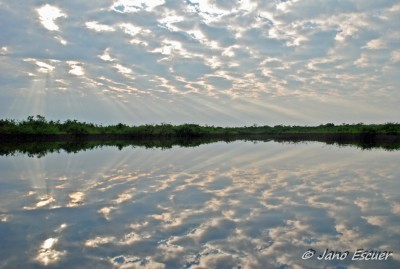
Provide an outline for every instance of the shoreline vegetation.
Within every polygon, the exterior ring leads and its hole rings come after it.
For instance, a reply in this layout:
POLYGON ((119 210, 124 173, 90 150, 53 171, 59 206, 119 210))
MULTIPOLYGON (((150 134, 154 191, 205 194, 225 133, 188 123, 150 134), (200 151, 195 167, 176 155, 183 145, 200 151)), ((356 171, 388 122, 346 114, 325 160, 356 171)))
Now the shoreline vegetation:
POLYGON ((400 123, 370 124, 346 124, 336 125, 332 123, 322 124, 318 126, 294 126, 276 125, 272 127, 267 125, 261 126, 256 125, 240 127, 223 127, 193 124, 172 125, 164 123, 151 125, 129 126, 121 123, 114 125, 105 126, 73 120, 67 120, 63 122, 57 121, 47 121, 44 116, 37 115, 36 117, 30 116, 25 120, 19 121, 4 119, 0 119, 0 135, 22 135, 26 136, 55 135, 73 135, 77 136, 94 135, 123 135, 133 137, 163 137, 167 138, 180 137, 188 138, 212 136, 253 135, 303 134, 373 134, 400 135, 400 123))
POLYGON ((176 145, 187 147, 193 147, 201 144, 221 141, 230 142, 238 140, 259 141, 294 142, 317 141, 329 144, 346 145, 353 145, 364 149, 381 148, 388 150, 400 150, 400 123, 370 124, 346 124, 336 125, 332 123, 322 124, 318 126, 286 126, 282 125, 268 126, 223 127, 207 126, 202 126, 195 124, 184 124, 180 125, 162 124, 134 126, 120 124, 105 126, 71 120, 63 122, 57 121, 48 121, 41 115, 35 117, 31 116, 22 121, 0 119, 0 155, 11 155, 18 152, 34 156, 41 156, 47 153, 62 150, 73 152, 104 146, 115 146, 121 149, 127 146, 143 146, 147 148, 170 148, 176 145))

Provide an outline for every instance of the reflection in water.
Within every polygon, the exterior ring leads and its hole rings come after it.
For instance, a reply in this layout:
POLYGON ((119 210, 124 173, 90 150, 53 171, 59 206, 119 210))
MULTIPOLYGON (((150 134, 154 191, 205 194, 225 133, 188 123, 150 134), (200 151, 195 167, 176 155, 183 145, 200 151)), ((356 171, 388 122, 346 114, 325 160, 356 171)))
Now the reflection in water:
POLYGON ((125 140, 109 140, 113 137, 109 137, 104 140, 94 137, 77 137, 71 140, 55 142, 57 138, 26 137, 26 140, 16 137, 10 137, 0 142, 0 156, 12 156, 16 154, 25 154, 31 157, 42 157, 48 154, 63 151, 70 153, 76 153, 80 151, 91 150, 107 146, 114 146, 121 150, 126 147, 139 147, 169 149, 175 146, 188 147, 196 147, 205 144, 220 142, 224 142, 228 143, 241 140, 256 143, 270 142, 273 141, 283 143, 295 143, 322 142, 328 145, 335 145, 339 147, 356 147, 364 150, 383 149, 389 151, 393 151, 400 150, 400 135, 387 135, 383 134, 379 135, 367 134, 281 134, 279 135, 254 135, 214 137, 192 138, 156 138, 146 139, 127 137, 121 139, 125 140))
POLYGON ((36 259, 38 262, 46 266, 53 263, 57 263, 60 258, 66 254, 66 251, 58 251, 53 249, 54 245, 58 242, 58 238, 49 238, 44 241, 39 250, 36 259))
POLYGON ((0 162, 0 235, 2 242, 0 257, 0 268, 27 268, 41 266, 63 268, 333 268, 400 268, 399 244, 400 240, 400 196, 398 192, 400 186, 398 161, 400 152, 364 151, 354 148, 339 148, 318 143, 301 144, 255 143, 238 141, 230 144, 220 143, 193 148, 174 148, 167 150, 136 148, 126 148, 121 151, 105 148, 74 154, 51 154, 39 159, 25 156, 1 157, 0 162), (387 261, 351 261, 352 252, 362 248, 368 250, 394 251, 387 261), (303 252, 311 248, 321 254, 327 249, 351 253, 345 260, 319 260, 315 257, 307 260, 302 259, 303 252))

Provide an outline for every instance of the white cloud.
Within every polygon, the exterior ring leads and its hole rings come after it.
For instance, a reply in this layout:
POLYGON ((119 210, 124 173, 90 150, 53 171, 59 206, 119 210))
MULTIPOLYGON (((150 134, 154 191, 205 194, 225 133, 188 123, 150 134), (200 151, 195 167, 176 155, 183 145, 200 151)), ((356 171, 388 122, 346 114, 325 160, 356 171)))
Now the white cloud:
POLYGON ((9 51, 8 47, 4 46, 0 48, 0 55, 6 55, 10 52, 9 51))
POLYGON ((395 50, 397 51, 393 51, 391 54, 391 61, 394 63, 400 62, 400 50, 395 50))
POLYGON ((169 14, 165 16, 163 16, 163 18, 159 20, 160 25, 163 27, 164 27, 170 31, 178 31, 181 29, 177 27, 173 24, 179 22, 184 21, 185 17, 173 14, 169 14))
POLYGON ((58 36, 54 38, 59 41, 62 45, 67 45, 68 43, 66 40, 61 37, 58 36))
POLYGON ((287 1, 281 1, 277 2, 276 7, 276 9, 281 11, 284 12, 288 12, 288 10, 292 5, 298 1, 299 0, 291 0, 287 1))
POLYGON ((77 76, 83 76, 85 73, 81 63, 74 61, 67 61, 67 63, 71 69, 70 69, 68 73, 77 76))
POLYGON ((189 55, 188 51, 187 50, 183 48, 182 43, 177 41, 171 40, 163 40, 162 42, 162 46, 153 50, 152 52, 155 53, 160 53, 164 55, 174 55, 172 54, 178 55, 184 57, 189 55))
POLYGON ((132 44, 141 46, 146 47, 150 44, 148 42, 141 39, 134 38, 130 40, 129 43, 132 44))
POLYGON ((385 42, 381 39, 375 39, 371 40, 367 43, 365 47, 362 48, 372 49, 371 50, 381 49, 386 47, 385 42))
POLYGON ((62 17, 66 17, 68 16, 64 13, 57 7, 47 4, 36 10, 39 16, 39 19, 41 23, 44 27, 50 31, 57 31, 59 30, 59 26, 55 23, 57 19, 62 17))
POLYGON ((88 29, 93 30, 97 32, 112 32, 116 30, 111 26, 103 24, 101 24, 96 21, 88 21, 90 22, 86 22, 85 25, 88 29))
POLYGON ((121 23, 123 24, 119 24, 119 26, 124 32, 125 33, 131 36, 134 36, 138 34, 142 29, 139 27, 137 27, 130 23, 121 23))
POLYGON ((339 33, 336 35, 335 40, 339 42, 345 42, 347 39, 356 35, 359 29, 350 23, 343 23, 345 24, 341 24, 339 33))
POLYGON ((150 11, 156 7, 164 4, 166 2, 163 0, 117 0, 119 1, 115 1, 111 8, 115 11, 121 13, 125 13, 125 12, 129 13, 133 12, 137 12, 141 10, 145 10, 150 11))
POLYGON ((112 62, 116 60, 109 55, 110 48, 106 48, 108 49, 105 49, 102 55, 98 55, 98 57, 104 61, 112 62))
POLYGON ((354 64, 360 67, 367 67, 369 63, 369 59, 368 54, 362 53, 360 57, 360 58, 355 61, 354 60, 354 64))
POLYGON ((230 57, 234 57, 235 55, 235 51, 233 50, 241 48, 237 45, 233 45, 235 46, 231 46, 224 49, 221 55, 224 56, 230 57))
POLYGON ((131 69, 120 64, 116 64, 112 66, 115 68, 116 68, 118 72, 124 74, 128 74, 132 73, 132 69, 131 69))
MULTIPOLYGON (((43 73, 50 73, 54 71, 55 67, 55 66, 45 62, 30 58, 26 59, 23 60, 26 62, 32 62, 36 64, 39 68, 37 70, 38 72, 43 73)), ((58 61, 53 61, 55 60, 49 62, 51 62, 57 63, 56 62, 58 61)))

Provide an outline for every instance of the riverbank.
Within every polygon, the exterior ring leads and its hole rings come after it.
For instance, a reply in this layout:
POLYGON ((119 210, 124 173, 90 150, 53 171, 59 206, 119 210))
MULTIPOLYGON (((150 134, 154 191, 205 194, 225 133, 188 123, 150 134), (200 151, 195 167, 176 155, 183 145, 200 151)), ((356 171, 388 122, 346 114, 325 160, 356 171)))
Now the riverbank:
POLYGON ((7 120, 0 120, 0 155, 7 155, 19 152, 35 155, 40 155, 61 149, 71 152, 107 145, 120 147, 133 146, 168 148, 176 145, 192 147, 207 143, 211 143, 220 141, 229 142, 239 140, 289 142, 316 141, 329 144, 352 145, 365 149, 376 148, 383 148, 387 150, 400 150, 400 124, 396 123, 376 124, 349 124, 335 125, 331 123, 314 126, 286 126, 282 125, 270 126, 258 126, 230 127, 202 126, 195 124, 184 124, 180 125, 164 124, 132 126, 120 124, 105 126, 71 120, 63 122, 57 121, 47 121, 43 116, 35 116, 23 121, 7 120))

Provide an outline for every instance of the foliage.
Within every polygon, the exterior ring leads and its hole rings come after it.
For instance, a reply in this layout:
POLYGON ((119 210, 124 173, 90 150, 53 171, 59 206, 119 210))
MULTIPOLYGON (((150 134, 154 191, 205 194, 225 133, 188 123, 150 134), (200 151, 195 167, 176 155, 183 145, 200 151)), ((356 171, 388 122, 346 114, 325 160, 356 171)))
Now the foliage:
POLYGON ((286 126, 282 125, 270 126, 259 126, 255 125, 248 127, 228 127, 202 126, 195 124, 188 124, 176 125, 166 124, 130 126, 121 123, 114 125, 105 126, 82 122, 75 120, 68 120, 64 122, 56 121, 47 121, 42 115, 37 115, 36 117, 30 116, 25 121, 18 121, 6 119, 0 119, 0 135, 69 135, 80 136, 101 134, 126 135, 133 137, 163 137, 192 138, 212 136, 251 135, 259 135, 268 134, 272 135, 285 134, 367 134, 371 135, 378 134, 396 135, 400 134, 400 123, 372 124, 368 125, 361 123, 336 125, 332 123, 322 124, 318 126, 286 126))

